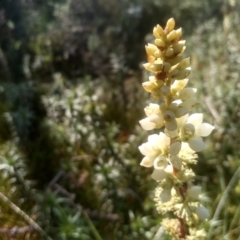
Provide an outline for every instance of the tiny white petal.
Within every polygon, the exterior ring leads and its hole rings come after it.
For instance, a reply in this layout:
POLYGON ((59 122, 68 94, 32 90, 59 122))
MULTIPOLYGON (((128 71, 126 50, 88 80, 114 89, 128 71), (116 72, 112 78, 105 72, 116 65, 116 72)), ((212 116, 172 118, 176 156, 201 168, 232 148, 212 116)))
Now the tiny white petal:
POLYGON ((159 135, 157 134, 153 134, 148 136, 148 141, 150 142, 154 142, 158 141, 159 137, 159 135))
POLYGON ((146 143, 144 143, 138 147, 141 153, 146 156, 150 156, 154 157, 155 156, 158 154, 158 150, 157 152, 154 148, 153 150, 153 146, 148 142, 146 143))
POLYGON ((172 131, 176 130, 177 128, 177 123, 175 118, 173 121, 167 121, 166 120, 165 125, 167 129, 167 130, 172 131))
POLYGON ((167 202, 171 199, 171 189, 163 189, 159 196, 162 203, 167 202))
POLYGON ((188 143, 192 150, 196 151, 194 152, 199 152, 205 150, 206 147, 204 142, 203 141, 201 137, 192 137, 194 138, 190 138, 188 141, 188 143))
POLYGON ((200 136, 205 137, 211 134, 211 132, 215 129, 213 128, 215 127, 210 124, 206 123, 202 123, 196 130, 196 134, 200 136))
POLYGON ((147 156, 143 158, 140 164, 140 165, 148 168, 153 166, 154 158, 148 157, 147 156))
POLYGON ((154 161, 153 166, 154 164, 154 169, 165 169, 168 164, 168 162, 165 156, 161 156, 157 157, 154 161))
POLYGON ((163 151, 167 148, 169 147, 170 143, 170 138, 165 134, 161 132, 160 132, 157 144, 158 144, 158 145, 161 150, 162 151, 163 151))
POLYGON ((171 156, 170 161, 173 167, 179 170, 181 169, 182 163, 182 159, 176 156, 171 156))
POLYGON ((154 169, 154 170, 151 176, 154 180, 159 181, 160 181, 166 178, 168 174, 163 170, 161 169, 154 169))
POLYGON ((191 110, 198 105, 199 105, 199 104, 196 98, 190 98, 186 100, 181 104, 182 106, 183 107, 189 110, 190 111, 191 110))
POLYGON ((168 165, 164 170, 166 173, 171 174, 173 173, 173 169, 172 165, 168 165))
POLYGON ((193 199, 196 200, 197 200, 199 196, 201 193, 202 187, 200 186, 194 186, 190 187, 187 191, 187 196, 188 196, 193 199))
POLYGON ((175 80, 173 84, 172 85, 171 89, 173 92, 177 92, 182 89, 187 85, 188 81, 188 79, 184 79, 182 80, 175 80))
POLYGON ((147 116, 151 116, 152 114, 156 114, 160 113, 160 108, 158 104, 150 103, 149 106, 147 106, 144 110, 147 116))
POLYGON ((198 208, 197 206, 196 213, 198 215, 199 219, 203 220, 209 218, 210 215, 208 209, 207 209, 203 206, 201 204, 198 208))
POLYGON ((186 114, 181 117, 177 119, 178 127, 180 128, 186 123, 188 118, 189 118, 189 114, 186 114))
POLYGON ((195 113, 191 115, 190 115, 187 121, 187 123, 191 123, 196 127, 194 128, 198 128, 202 122, 203 120, 203 114, 201 113, 195 113))
POLYGON ((180 92, 179 90, 179 95, 180 99, 185 100, 190 98, 194 98, 195 96, 196 91, 197 93, 197 89, 195 88, 186 88, 182 89, 180 92))
POLYGON ((170 151, 169 149, 170 154, 175 155, 177 155, 181 149, 181 143, 182 142, 178 141, 174 143, 170 146, 170 151))
POLYGON ((173 131, 169 131, 165 128, 164 130, 165 134, 169 137, 174 138, 178 136, 178 131, 177 130, 173 131))
POLYGON ((157 123, 151 122, 150 122, 148 118, 145 118, 139 121, 139 122, 141 126, 144 130, 151 130, 155 128, 156 124, 157 123))
POLYGON ((184 107, 180 106, 176 109, 175 114, 176 118, 179 118, 187 114, 188 113, 188 109, 184 107))

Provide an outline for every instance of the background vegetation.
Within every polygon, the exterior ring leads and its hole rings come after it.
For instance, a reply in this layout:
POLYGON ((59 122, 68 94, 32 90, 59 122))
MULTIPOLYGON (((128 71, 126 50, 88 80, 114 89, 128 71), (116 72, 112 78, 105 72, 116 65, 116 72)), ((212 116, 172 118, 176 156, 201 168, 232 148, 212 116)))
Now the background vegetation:
POLYGON ((139 166, 142 157, 138 150, 138 145, 146 140, 145 132, 140 129, 138 122, 144 115, 143 108, 150 99, 141 88, 141 83, 147 77, 141 66, 145 59, 144 45, 152 39, 151 32, 154 25, 158 23, 164 25, 167 19, 174 16, 178 27, 183 27, 184 37, 187 41, 187 54, 191 56, 193 71, 190 77, 191 86, 197 87, 200 103, 199 111, 205 111, 205 119, 215 124, 216 129, 208 141, 208 150, 199 156, 199 163, 195 169, 198 183, 202 185, 206 194, 205 199, 212 214, 212 222, 204 226, 208 232, 208 239, 238 239, 240 232, 240 170, 239 166, 240 158, 239 146, 240 142, 240 97, 240 30, 240 4, 235 0, 204 0, 200 1, 156 0, 44 0, 1 0, 0 5, 0 202, 0 239, 4 239, 105 240, 117 240, 152 239, 160 226, 161 218, 155 211, 153 196, 155 184, 150 177, 150 171, 139 166))

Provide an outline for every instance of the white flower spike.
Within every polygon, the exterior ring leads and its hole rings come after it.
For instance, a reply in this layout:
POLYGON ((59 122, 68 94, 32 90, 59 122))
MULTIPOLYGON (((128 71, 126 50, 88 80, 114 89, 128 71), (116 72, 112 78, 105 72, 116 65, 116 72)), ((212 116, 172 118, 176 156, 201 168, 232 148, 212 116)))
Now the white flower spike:
POLYGON ((195 96, 198 89, 187 87, 188 81, 187 77, 191 73, 190 58, 185 58, 182 56, 185 49, 186 41, 181 40, 182 34, 182 28, 174 30, 175 22, 173 18, 168 20, 165 29, 158 25, 153 30, 153 35, 155 38, 154 44, 147 44, 146 49, 148 62, 142 66, 154 76, 150 76, 148 81, 142 84, 145 91, 151 94, 154 99, 160 101, 157 103, 151 103, 144 109, 146 117, 139 121, 142 128, 147 131, 162 128, 163 131, 158 134, 149 135, 147 142, 140 145, 139 149, 143 156, 140 165, 149 168, 154 168, 151 177, 158 182, 158 187, 156 190, 156 207, 159 213, 164 214, 171 211, 175 217, 169 220, 164 220, 162 223, 167 233, 171 235, 173 239, 205 239, 206 234, 204 230, 198 230, 194 224, 197 220, 204 220, 210 217, 207 209, 199 203, 199 197, 201 193, 201 187, 192 185, 195 176, 191 168, 191 164, 197 164, 197 152, 203 151, 206 147, 202 137, 207 137, 215 129, 212 125, 207 123, 203 123, 203 113, 197 113, 189 114, 199 104, 195 96), (179 233, 179 229, 183 229, 183 231, 179 233))

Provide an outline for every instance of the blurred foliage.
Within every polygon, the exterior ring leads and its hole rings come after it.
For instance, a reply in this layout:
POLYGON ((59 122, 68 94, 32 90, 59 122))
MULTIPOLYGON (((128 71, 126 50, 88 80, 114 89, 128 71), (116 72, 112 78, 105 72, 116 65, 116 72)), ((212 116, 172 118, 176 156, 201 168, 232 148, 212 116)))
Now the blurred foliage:
MULTIPOLYGON (((138 166, 142 157, 138 150, 138 145, 146 140, 146 134, 138 125, 149 97, 142 90, 141 83, 147 77, 141 66, 145 59, 144 45, 152 40, 151 31, 154 25, 158 23, 164 25, 168 18, 175 17, 178 26, 182 26, 187 44, 187 52, 191 57, 193 70, 190 83, 198 89, 200 104, 199 111, 204 111, 206 120, 213 122, 216 127, 214 134, 208 140, 209 150, 199 156, 199 163, 196 168, 197 180, 203 187, 214 219, 207 226, 209 239, 237 239, 240 234, 240 213, 239 148, 240 138, 238 132, 240 128, 239 115, 240 71, 239 14, 240 6, 237 0, 205 0, 201 1, 121 0, 75 0, 17 1, 1 0, 0 5, 0 182, 0 239, 52 239, 63 240, 80 239, 115 240, 152 239, 160 225, 161 217, 156 214, 153 198, 154 183, 150 177, 150 170, 138 166)), ((166 235, 160 239, 168 239, 166 235)))

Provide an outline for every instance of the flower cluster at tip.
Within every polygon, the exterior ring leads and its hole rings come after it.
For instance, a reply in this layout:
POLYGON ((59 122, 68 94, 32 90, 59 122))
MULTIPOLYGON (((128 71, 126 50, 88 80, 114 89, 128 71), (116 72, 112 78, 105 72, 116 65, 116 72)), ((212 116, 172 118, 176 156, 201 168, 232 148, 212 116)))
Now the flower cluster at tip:
POLYGON ((141 120, 140 124, 145 131, 162 128, 165 129, 158 134, 149 135, 147 142, 139 146, 139 150, 144 156, 141 162, 141 165, 148 168, 153 168, 152 178, 160 183, 156 191, 157 210, 161 213, 172 211, 178 220, 179 224, 184 226, 184 232, 180 232, 180 227, 176 230, 178 233, 172 234, 180 239, 190 239, 190 232, 197 232, 189 229, 197 224, 201 220, 208 218, 209 214, 206 208, 199 203, 199 196, 201 193, 201 188, 192 184, 195 176, 189 164, 196 164, 197 160, 196 152, 202 151, 206 148, 203 138, 209 135, 215 129, 212 125, 203 122, 203 113, 190 113, 198 104, 195 94, 197 90, 194 88, 186 87, 188 82, 187 78, 191 71, 190 62, 190 58, 184 58, 183 54, 185 50, 185 41, 181 40, 182 34, 182 28, 175 30, 175 20, 172 18, 167 21, 166 27, 163 29, 159 24, 152 30, 155 38, 155 44, 148 44, 146 47, 147 58, 148 62, 143 65, 145 69, 152 73, 148 81, 143 83, 143 88, 159 103, 151 103, 145 109, 146 118, 141 120))

